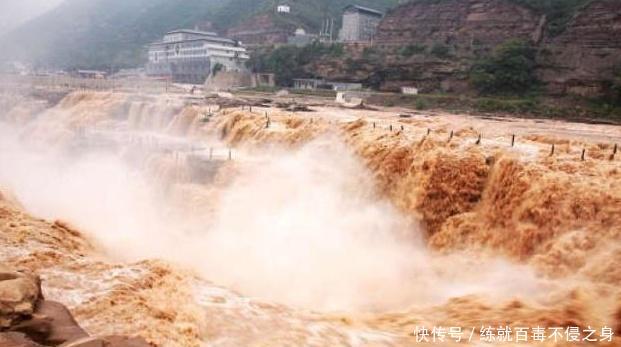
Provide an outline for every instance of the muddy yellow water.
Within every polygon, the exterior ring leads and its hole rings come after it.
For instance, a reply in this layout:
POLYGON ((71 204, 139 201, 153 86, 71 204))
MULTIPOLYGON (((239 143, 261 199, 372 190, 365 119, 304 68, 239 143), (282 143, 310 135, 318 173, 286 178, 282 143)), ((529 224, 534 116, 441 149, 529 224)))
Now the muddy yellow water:
POLYGON ((488 119, 436 113, 400 118, 401 109, 349 110, 324 105, 313 107, 314 112, 294 113, 268 107, 222 109, 204 102, 189 102, 180 97, 81 92, 70 94, 53 107, 27 97, 3 96, 0 122, 0 261, 41 272, 45 297, 65 303, 89 333, 140 335, 161 346, 376 346, 449 345, 617 345, 616 337, 606 338, 621 327, 621 154, 614 155, 614 144, 621 142, 620 126, 509 119, 488 119), (517 331, 529 330, 527 341, 516 341, 517 331), (577 329, 580 341, 571 341, 577 329))

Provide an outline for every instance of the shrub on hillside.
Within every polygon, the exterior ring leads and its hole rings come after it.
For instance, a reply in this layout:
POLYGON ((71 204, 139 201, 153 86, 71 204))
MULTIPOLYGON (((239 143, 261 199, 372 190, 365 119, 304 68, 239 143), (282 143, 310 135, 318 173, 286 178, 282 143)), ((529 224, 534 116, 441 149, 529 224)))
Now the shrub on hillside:
POLYGON ((621 106, 621 64, 614 69, 611 91, 612 91, 612 101, 615 105, 620 106, 621 106))
POLYGON ((425 52, 427 48, 425 45, 417 44, 411 44, 404 47, 403 47, 399 50, 399 54, 404 57, 410 57, 416 54, 420 54, 425 53, 425 52))
POLYGON ((332 44, 326 44, 315 42, 314 43, 301 47, 290 45, 280 46, 276 48, 267 50, 259 50, 253 54, 247 64, 252 71, 259 72, 267 72, 274 73, 276 77, 276 83, 281 86, 291 86, 294 78, 299 78, 314 77, 305 71, 304 67, 311 63, 324 57, 342 57, 345 53, 344 46, 338 43, 332 44))
POLYGON ((433 46, 430 53, 434 56, 440 58, 448 58, 450 55, 450 47, 444 44, 438 43, 437 43, 433 45, 433 46))
POLYGON ((482 94, 497 95, 524 95, 533 92, 540 84, 535 74, 536 64, 535 60, 536 52, 535 48, 530 44, 524 41, 512 40, 498 46, 491 56, 486 57, 476 62, 471 69, 469 78, 474 87, 482 94))
POLYGON ((592 0, 510 0, 513 2, 528 7, 541 14, 545 14, 547 19, 547 31, 553 36, 558 35, 563 32, 564 32, 567 26, 578 10, 588 4, 592 0))

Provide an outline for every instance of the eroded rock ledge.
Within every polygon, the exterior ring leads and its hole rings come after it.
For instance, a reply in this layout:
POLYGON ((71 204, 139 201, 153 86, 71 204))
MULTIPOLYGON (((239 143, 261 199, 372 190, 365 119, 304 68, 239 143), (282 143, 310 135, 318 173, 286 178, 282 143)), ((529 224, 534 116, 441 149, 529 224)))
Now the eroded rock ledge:
POLYGON ((42 295, 40 278, 35 274, 23 271, 18 271, 0 263, 0 346, 7 347, 44 347, 48 346, 75 347, 146 347, 153 346, 141 338, 136 338, 119 336, 93 337, 80 327, 66 307, 60 303, 47 300, 42 295))

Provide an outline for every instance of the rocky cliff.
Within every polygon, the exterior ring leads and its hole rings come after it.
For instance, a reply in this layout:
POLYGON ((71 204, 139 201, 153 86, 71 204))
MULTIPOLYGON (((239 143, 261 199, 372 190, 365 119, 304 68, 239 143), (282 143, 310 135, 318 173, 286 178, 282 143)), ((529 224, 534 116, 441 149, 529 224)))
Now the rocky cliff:
POLYGON ((375 42, 368 46, 355 45, 346 47, 346 59, 320 59, 307 69, 323 77, 365 82, 384 90, 397 91, 402 85, 415 85, 424 92, 443 91, 468 92, 473 90, 468 81, 468 74, 474 61, 489 54, 495 47, 510 40, 530 41, 538 50, 538 73, 550 93, 558 95, 574 94, 591 97, 605 95, 611 83, 613 69, 621 64, 621 2, 614 0, 594 0, 587 6, 577 9, 575 16, 569 16, 565 30, 552 34, 548 29, 549 20, 543 12, 521 5, 519 1, 509 0, 418 0, 404 4, 388 13, 379 27, 375 42))
POLYGON ((474 58, 489 52, 498 45, 512 39, 528 40, 538 44, 542 39, 546 21, 545 16, 506 0, 454 0, 432 1, 423 0, 410 2, 390 11, 380 24, 374 44, 369 47, 357 45, 347 47, 349 60, 336 64, 329 60, 320 61, 313 65, 312 70, 324 75, 352 80, 361 80, 384 90, 395 91, 405 85, 414 85, 427 92, 439 90, 446 91, 465 92, 470 89, 467 80, 467 73, 474 58))
POLYGON ((377 43, 381 45, 386 44, 422 44, 426 45, 443 44, 450 46, 458 53, 472 53, 479 49, 493 47, 513 38, 532 40, 537 42, 541 39, 545 18, 524 7, 515 4, 506 0, 448 0, 444 1, 417 1, 411 2, 389 12, 378 28, 377 43))
POLYGON ((572 94, 584 96, 592 96, 604 94, 612 77, 614 69, 621 67, 621 2, 616 0, 598 0, 581 10, 562 34, 556 37, 547 38, 542 47, 540 56, 541 72, 541 77, 547 84, 548 90, 554 94, 572 94))
POLYGON ((227 36, 240 41, 249 46, 258 45, 283 44, 287 42, 288 36, 292 34, 296 29, 295 25, 287 25, 276 21, 273 14, 260 14, 253 17, 248 20, 243 22, 227 31, 227 36))

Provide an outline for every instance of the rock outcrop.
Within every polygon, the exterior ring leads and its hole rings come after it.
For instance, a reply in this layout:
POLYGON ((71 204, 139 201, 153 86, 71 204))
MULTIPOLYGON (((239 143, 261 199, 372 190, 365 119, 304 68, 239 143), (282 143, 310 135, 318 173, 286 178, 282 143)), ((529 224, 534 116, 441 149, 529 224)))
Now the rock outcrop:
POLYGON ((36 304, 41 294, 40 283, 38 277, 25 273, 17 272, 11 270, 0 263, 0 329, 7 329, 32 316, 34 312, 36 304))
POLYGON ((413 1, 397 8, 388 13, 386 17, 379 26, 376 39, 378 44, 423 44, 427 45, 440 44, 448 45, 461 54, 468 54, 482 48, 492 48, 510 39, 519 39, 537 41, 541 40, 545 22, 545 18, 524 7, 515 4, 507 0, 446 0, 444 1, 413 1))
POLYGON ((611 79, 615 68, 621 68, 621 2, 614 0, 598 0, 593 2, 579 12, 577 16, 570 22, 566 30, 559 36, 547 39, 541 51, 540 62, 542 66, 541 77, 546 84, 550 93, 559 95, 566 94, 572 94, 590 97, 605 94, 608 83, 611 79))
POLYGON ((74 347, 147 347, 152 346, 140 338, 130 338, 118 336, 102 337, 91 337, 80 327, 66 307, 59 303, 45 300, 42 294, 40 286, 41 282, 38 276, 24 272, 15 271, 5 266, 0 263, 0 347, 40 347, 53 346, 74 347))
POLYGON ((295 31, 296 27, 292 25, 288 25, 276 22, 272 14, 261 14, 255 16, 232 28, 227 31, 227 36, 240 41, 249 46, 258 45, 265 45, 286 43, 289 35, 290 35, 295 31))
POLYGON ((346 50, 348 59, 338 62, 333 59, 326 59, 313 64, 309 71, 318 73, 323 77, 365 82, 386 91, 398 91, 401 86, 416 85, 421 92, 430 92, 440 90, 447 92, 467 92, 471 89, 467 80, 467 75, 473 60, 478 56, 489 53, 495 46, 512 39, 528 40, 536 43, 541 42, 546 21, 545 17, 507 0, 444 0, 442 1, 413 1, 400 6, 389 12, 379 26, 375 42, 371 45, 347 45, 346 50))
POLYGON ((538 73, 551 95, 577 95, 589 97, 605 96, 608 92, 615 69, 621 70, 621 2, 614 0, 594 0, 586 7, 577 9, 576 15, 570 19, 564 31, 556 32, 554 37, 547 29, 548 21, 544 15, 510 0, 442 0, 438 1, 416 0, 402 5, 390 11, 379 25, 374 44, 347 45, 345 58, 325 58, 311 64, 306 70, 321 77, 361 82, 389 91, 398 91, 403 85, 416 85, 422 93, 438 91, 468 93, 475 89, 469 84, 468 75, 471 67, 478 58, 486 56, 497 46, 511 40, 530 41, 538 50, 538 73))

